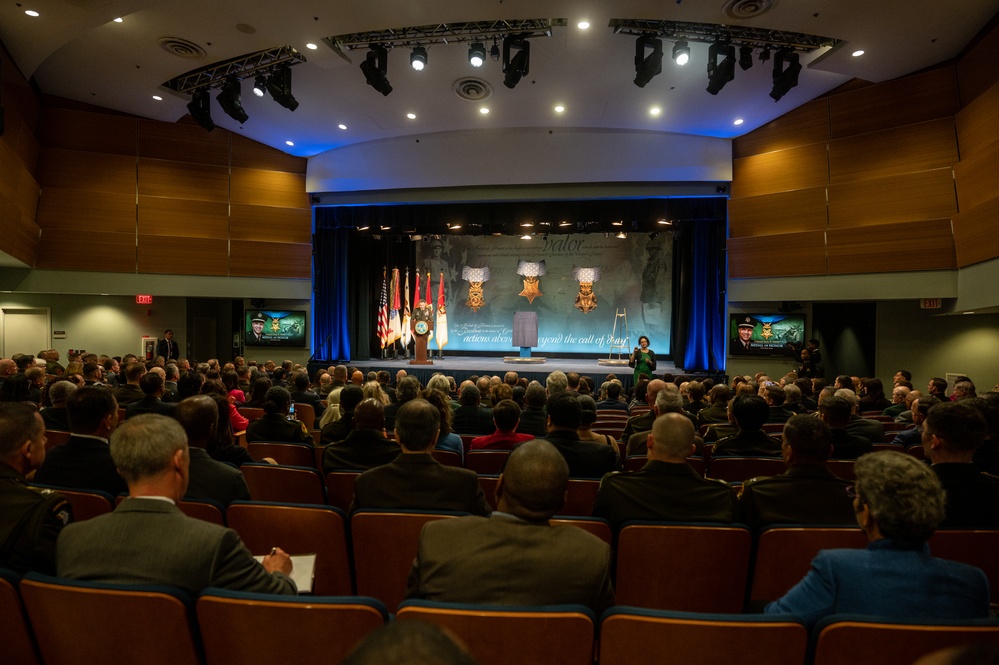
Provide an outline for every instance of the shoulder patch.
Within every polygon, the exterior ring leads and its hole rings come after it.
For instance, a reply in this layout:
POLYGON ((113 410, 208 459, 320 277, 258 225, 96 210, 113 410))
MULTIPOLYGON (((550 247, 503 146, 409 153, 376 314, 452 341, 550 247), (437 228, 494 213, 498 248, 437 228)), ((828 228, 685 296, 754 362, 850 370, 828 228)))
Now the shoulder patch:
POLYGON ((52 513, 55 518, 60 521, 63 526, 66 526, 71 521, 72 517, 71 505, 68 500, 63 499, 63 500, 56 502, 52 507, 52 513))

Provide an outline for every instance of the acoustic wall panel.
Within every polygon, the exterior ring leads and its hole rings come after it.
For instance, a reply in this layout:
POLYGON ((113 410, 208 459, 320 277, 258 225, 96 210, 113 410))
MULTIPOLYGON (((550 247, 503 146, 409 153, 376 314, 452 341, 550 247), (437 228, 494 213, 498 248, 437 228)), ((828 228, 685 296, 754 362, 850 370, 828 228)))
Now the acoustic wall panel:
POLYGON ((766 277, 826 274, 825 234, 822 230, 804 232, 742 238, 732 238, 728 240, 729 276, 733 278, 766 277))
POLYGON ((999 85, 995 85, 985 91, 972 102, 960 110, 955 117, 961 159, 965 159, 999 140, 999 85))
POLYGON ((235 168, 242 168, 303 174, 307 172, 308 159, 290 155, 281 151, 236 134, 231 134, 231 165, 235 168))
POLYGON ((138 207, 138 233, 142 236, 163 236, 186 237, 192 239, 205 239, 209 238, 224 239, 228 237, 229 225, 228 206, 227 202, 209 201, 199 201, 186 199, 140 196, 138 207))
POLYGON ((140 158, 138 164, 138 195, 193 200, 224 202, 228 200, 229 190, 228 167, 193 163, 144 158, 140 158))
POLYGON ((816 187, 807 189, 743 198, 731 199, 728 204, 729 226, 730 237, 744 237, 819 230, 823 230, 827 227, 826 194, 826 187, 816 187))
POLYGON ((45 147, 57 148, 87 152, 122 155, 133 157, 136 155, 136 142, 137 120, 127 116, 50 107, 45 107, 42 111, 39 138, 41 144, 45 147))
POLYGON ((819 143, 826 143, 829 139, 829 102, 826 96, 807 103, 785 114, 765 125, 733 141, 733 157, 738 158, 819 143))
POLYGON ((949 219, 915 221, 905 225, 894 224, 845 229, 830 229, 827 234, 828 265, 830 274, 848 274, 950 269, 956 268, 955 246, 949 219))
POLYGON ((230 133, 226 131, 218 131, 208 132, 198 125, 178 123, 174 124, 142 119, 138 124, 138 153, 139 157, 177 162, 227 167, 229 163, 230 133))
POLYGON ((46 189, 39 201, 37 219, 39 226, 48 229, 58 229, 70 234, 83 235, 95 230, 114 233, 135 233, 136 225, 136 206, 134 194, 119 194, 76 190, 50 187, 46 189))
POLYGON ((35 267, 43 269, 92 271, 97 272, 134 272, 136 261, 136 233, 115 233, 93 230, 89 233, 71 234, 59 229, 42 229, 38 255, 35 267))
POLYGON ((828 182, 827 146, 822 143, 746 157, 733 160, 733 177, 731 189, 731 198, 739 198, 784 192, 821 186, 828 182))
POLYGON ((230 232, 232 239, 294 243, 311 243, 312 211, 308 208, 284 208, 268 206, 259 206, 233 203, 230 210, 231 220, 230 232))
POLYGON ((995 197, 969 210, 961 212, 953 217, 954 234, 958 266, 962 267, 983 261, 999 257, 999 234, 996 233, 997 223, 999 219, 999 197, 995 197))
POLYGON ((43 188, 51 187, 118 194, 135 193, 136 169, 136 160, 134 156, 130 156, 93 152, 87 152, 47 147, 43 147, 39 165, 38 180, 43 188))
POLYGON ((229 270, 231 276, 245 276, 307 279, 311 277, 312 245, 283 243, 243 241, 232 240, 230 244, 230 253, 229 270))
POLYGON ((267 170, 238 168, 233 167, 231 177, 231 202, 235 204, 247 204, 294 208, 308 208, 310 204, 305 188, 305 175, 267 170))
POLYGON ((226 276, 228 272, 228 241, 224 239, 212 239, 143 235, 138 236, 137 264, 139 273, 184 274, 226 276))
POLYGON ((829 185, 829 227, 836 228, 865 226, 949 217, 957 211, 952 169, 944 168, 916 173, 833 185, 829 185))
POLYGON ((830 183, 840 183, 896 175, 952 166, 959 158, 953 117, 942 119, 902 126, 857 136, 834 140, 829 143, 829 159, 830 183))
POLYGON ((994 142, 987 147, 974 153, 954 165, 955 180, 957 191, 959 211, 969 210, 999 196, 999 142, 994 142))

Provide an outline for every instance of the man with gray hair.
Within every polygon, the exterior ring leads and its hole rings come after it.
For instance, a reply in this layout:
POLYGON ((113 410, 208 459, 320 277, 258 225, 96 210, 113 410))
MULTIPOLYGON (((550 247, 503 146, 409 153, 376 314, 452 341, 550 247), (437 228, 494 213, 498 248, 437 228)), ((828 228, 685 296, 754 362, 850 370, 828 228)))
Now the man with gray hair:
POLYGON ((536 381, 532 381, 528 386, 525 392, 524 401, 525 405, 520 417, 520 422, 517 429, 518 433, 530 434, 536 437, 544 437, 547 431, 547 423, 546 407, 547 395, 545 389, 536 381))
POLYGON ((569 469, 561 454, 550 442, 533 439, 522 444, 512 452, 496 487, 497 513, 488 518, 472 516, 429 522, 423 527, 418 551, 409 579, 407 597, 437 601, 513 605, 585 604, 598 615, 613 604, 614 598, 610 575, 610 548, 608 544, 583 530, 551 525, 549 521, 563 506, 568 485, 569 469))
POLYGON ((568 388, 568 379, 565 373, 557 370, 549 374, 546 380, 546 390, 549 397, 559 392, 566 391, 568 388))
POLYGON ((654 379, 647 384, 646 391, 646 399, 650 409, 647 413, 634 416, 628 419, 624 430, 622 434, 621 441, 627 443, 632 435, 636 433, 650 431, 656 416, 654 409, 657 394, 661 391, 666 389, 667 385, 666 382, 660 379, 654 379))
MULTIPOLYGON (((695 429, 689 418, 680 412, 668 412, 656 418, 651 431, 646 434, 646 444, 649 460, 640 471, 622 474, 616 472, 607 475, 602 479, 594 507, 594 516, 607 518, 616 532, 624 522, 631 520, 661 520, 691 522, 704 521, 730 523, 735 520, 737 506, 736 493, 724 482, 702 478, 685 461, 695 450, 695 429)), ((679 393, 671 393, 678 399, 679 393)))
POLYGON ((119 471, 128 484, 130 496, 112 513, 71 525, 59 536, 56 562, 57 574, 64 578, 120 584, 164 584, 177 586, 195 595, 208 586, 244 591, 293 595, 298 590, 289 576, 292 569, 290 557, 277 546, 264 558, 262 564, 256 562, 235 531, 184 515, 176 505, 186 492, 189 478, 189 454, 185 431, 176 420, 156 414, 146 414, 127 420, 111 436, 111 454, 119 471))
MULTIPOLYGON (((689 419, 696 433, 696 424, 695 417, 684 410, 682 398, 678 391, 665 389, 658 392, 651 413, 654 425, 655 419, 667 413, 677 413, 689 419)), ((648 448, 648 439, 652 430, 652 424, 648 429, 637 432, 626 439, 626 452, 627 456, 636 455, 645 455, 648 448)), ((695 434, 694 441, 696 449, 699 451, 703 445, 703 439, 695 434)))
POLYGON ((79 386, 67 380, 57 380, 49 387, 49 398, 52 406, 40 409, 40 413, 47 430, 70 431, 70 427, 66 407, 66 402, 69 397, 79 386))
POLYGON ((894 451, 883 451, 862 456, 856 463, 853 506, 857 522, 869 540, 868 548, 823 550, 813 559, 809 573, 782 598, 765 606, 766 614, 792 614, 802 619, 808 629, 828 615, 845 613, 872 615, 889 619, 973 619, 989 617, 989 590, 987 578, 981 570, 965 564, 933 558, 926 543, 944 517, 944 491, 932 470, 915 457, 894 451))

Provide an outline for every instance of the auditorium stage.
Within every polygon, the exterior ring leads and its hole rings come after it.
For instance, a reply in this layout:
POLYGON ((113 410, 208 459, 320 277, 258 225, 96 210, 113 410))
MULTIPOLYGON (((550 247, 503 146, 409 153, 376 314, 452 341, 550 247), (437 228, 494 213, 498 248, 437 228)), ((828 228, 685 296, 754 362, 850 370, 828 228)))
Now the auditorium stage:
MULTIPOLYGON (((355 360, 345 364, 358 368, 364 372, 385 370, 391 374, 393 383, 397 372, 401 369, 417 377, 424 386, 434 373, 440 372, 452 377, 459 383, 472 376, 486 374, 502 376, 509 371, 515 371, 520 376, 543 383, 550 373, 557 370, 565 372, 573 371, 593 378, 598 387, 608 374, 615 374, 627 390, 633 383, 633 370, 625 363, 621 365, 604 365, 597 362, 606 356, 587 358, 546 358, 545 363, 505 363, 502 356, 470 356, 448 355, 446 349, 444 359, 434 358, 434 365, 410 365, 408 359, 383 359, 355 360)), ((655 372, 657 376, 667 373, 678 375, 684 372, 668 361, 659 360, 655 372)), ((310 371, 330 365, 316 362, 310 364, 310 371)), ((686 373, 692 377, 706 377, 705 373, 686 373)), ((538 358, 541 354, 535 354, 534 359, 538 358)))

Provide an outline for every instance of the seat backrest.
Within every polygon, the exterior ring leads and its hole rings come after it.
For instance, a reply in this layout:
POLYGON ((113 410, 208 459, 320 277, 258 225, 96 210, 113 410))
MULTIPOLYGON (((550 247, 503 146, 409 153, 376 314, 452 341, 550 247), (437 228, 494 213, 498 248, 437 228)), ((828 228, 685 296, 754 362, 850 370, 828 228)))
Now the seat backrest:
POLYGON ((345 519, 341 510, 327 506, 236 501, 229 506, 226 517, 229 527, 237 531, 242 540, 254 555, 267 554, 273 546, 278 546, 291 555, 316 554, 313 587, 314 595, 349 595, 353 594, 346 538, 345 519))
POLYGON ((824 620, 815 628, 814 665, 855 665, 859 663, 877 663, 881 665, 910 665, 924 655, 943 648, 974 643, 999 643, 999 622, 970 622, 966 624, 909 622, 899 623, 880 622, 872 618, 844 615, 834 615, 824 620))
POLYGON ((487 501, 493 511, 497 509, 497 502, 495 496, 495 492, 498 481, 498 475, 490 475, 478 474, 478 482, 483 491, 487 501))
POLYGON ((682 613, 618 607, 605 614, 600 629, 600 665, 645 665, 663 661, 663 654, 670 654, 671 661, 688 665, 715 665, 719 663, 737 662, 741 665, 800 665, 804 662, 809 634, 801 623, 789 616, 733 615, 717 615, 682 613))
POLYGON ((854 473, 855 460, 851 459, 828 459, 825 466, 835 475, 845 480, 855 480, 855 471, 854 473))
POLYGON ((466 453, 464 463, 465 468, 475 471, 478 474, 499 474, 502 470, 511 451, 503 450, 473 450, 466 453))
POLYGON ((21 582, 20 591, 44 662, 48 665, 77 665, 85 663, 164 665, 197 665, 200 661, 193 630, 193 601, 181 590, 163 586, 120 586, 64 580, 30 572, 21 582))
POLYGON ((355 597, 290 597, 212 589, 207 589, 197 600, 197 613, 207 665, 244 665, 248 663, 293 663, 297 665, 312 663, 339 663, 366 635, 387 622, 386 608, 374 599, 355 597))
POLYGON ((0 567, 0 615, 3 625, 3 654, 0 658, 0 662, 22 665, 38 665, 39 661, 37 649, 28 622, 18 589, 20 578, 15 572, 0 567))
POLYGON ((462 456, 457 452, 449 450, 434 450, 432 453, 433 458, 442 465, 448 466, 461 467, 462 465, 462 456))
POLYGON ((471 434, 459 434, 462 442, 464 454, 467 455, 470 451, 471 441, 479 435, 471 434))
POLYGON ((415 601, 406 601, 400 607, 396 617, 398 621, 417 620, 430 622, 448 630, 461 640, 479 665, 507 665, 511 663, 558 663, 564 665, 592 665, 595 623, 592 614, 586 607, 573 605, 530 608, 510 608, 415 601))
POLYGON ((325 475, 325 481, 329 504, 345 512, 349 510, 353 500, 355 483, 361 472, 359 471, 335 471, 325 475))
POLYGON ((72 434, 68 431, 50 430, 46 430, 46 450, 49 450, 56 446, 64 444, 68 442, 72 434))
POLYGON ((225 507, 221 504, 215 501, 208 499, 186 499, 178 502, 177 507, 187 516, 222 526, 226 526, 225 515, 225 507))
POLYGON ((937 530, 928 542, 932 556, 965 563, 982 569, 988 577, 991 595, 990 602, 994 605, 999 604, 999 530, 937 530))
POLYGON ((52 490, 66 497, 69 501, 72 508, 74 521, 83 521, 104 514, 112 512, 116 504, 114 498, 108 493, 98 490, 85 490, 44 485, 36 485, 34 486, 52 490))
POLYGON ((821 549, 849 548, 863 549, 867 544, 867 538, 863 531, 855 527, 777 527, 764 530, 758 538, 750 599, 761 599, 772 601, 781 597, 808 573, 812 560, 821 549))
POLYGON ((593 517, 554 517, 549 521, 553 525, 558 525, 571 526, 580 528, 605 541, 609 545, 613 544, 612 530, 608 521, 601 518, 593 517))
POLYGON ((421 531, 426 522, 457 517, 465 514, 454 512, 418 512, 383 510, 363 510, 352 514, 350 521, 350 528, 354 559, 356 590, 359 595, 378 598, 393 612, 405 597, 407 579, 417 553, 421 531))
POLYGON ((620 605, 630 605, 639 607, 694 612, 737 613, 742 611, 748 573, 751 547, 751 533, 745 526, 698 525, 630 522, 619 532, 617 552, 616 602, 620 605), (650 553, 654 553, 657 559, 671 562, 668 566, 648 566, 650 553))
POLYGON ((315 425, 315 408, 310 404, 298 402, 294 403, 295 409, 295 415, 296 419, 304 423, 309 431, 313 430, 315 425))
POLYGON ((623 470, 626 472, 639 471, 648 461, 648 457, 645 455, 630 455, 624 460, 623 470))
POLYGON ((271 501, 293 503, 325 504, 325 489, 322 477, 315 468, 300 466, 277 466, 264 463, 247 463, 240 467, 250 492, 250 496, 256 501, 271 501))
POLYGON ((315 467, 315 454, 312 446, 307 444, 295 443, 265 442, 249 442, 246 447, 248 454, 256 461, 260 461, 267 457, 274 459, 280 465, 315 467))
POLYGON ((785 426, 785 423, 766 423, 761 426, 761 428, 764 432, 768 434, 773 434, 775 433, 780 434, 783 430, 785 426))
POLYGON ((262 408, 254 407, 239 407, 237 410, 243 417, 250 421, 256 420, 260 418, 264 415, 264 411, 262 408))
POLYGON ((786 469, 784 462, 781 458, 755 457, 740 457, 712 456, 707 473, 709 477, 730 482, 744 481, 759 476, 774 476, 782 474, 786 469))
POLYGON ((566 500, 564 506, 558 513, 567 516, 591 516, 600 481, 591 479, 569 479, 566 500))

